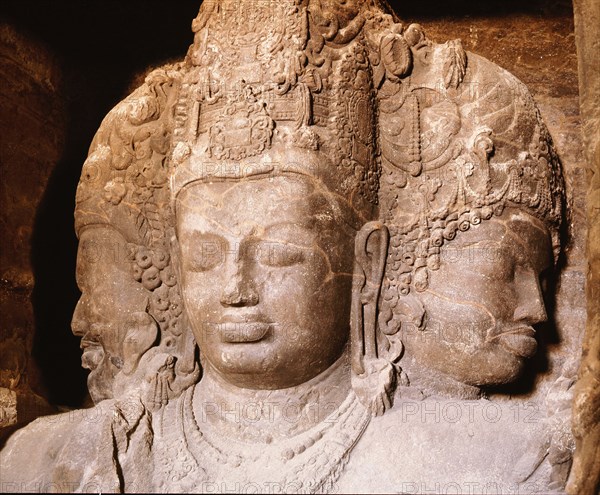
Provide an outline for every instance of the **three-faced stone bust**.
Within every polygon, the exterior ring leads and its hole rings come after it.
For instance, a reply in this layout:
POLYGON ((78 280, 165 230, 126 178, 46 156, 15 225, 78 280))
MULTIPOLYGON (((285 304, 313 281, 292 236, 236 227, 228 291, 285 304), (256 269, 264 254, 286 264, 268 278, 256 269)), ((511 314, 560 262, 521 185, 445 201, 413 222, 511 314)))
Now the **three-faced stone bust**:
MULTIPOLYGON (((69 489, 184 491, 395 491, 421 480, 456 479, 471 483, 504 482, 515 462, 513 454, 489 448, 505 433, 506 421, 472 427, 472 444, 453 437, 447 425, 429 427, 404 421, 407 401, 438 398, 476 402, 487 388, 515 381, 536 349, 534 325, 546 319, 541 281, 558 253, 563 191, 560 167, 547 131, 527 90, 511 74, 464 50, 458 40, 438 46, 427 39, 419 25, 404 26, 378 1, 205 2, 193 24, 195 39, 184 62, 153 71, 142 86, 108 115, 93 143, 78 190, 76 222, 81 244, 77 278, 83 294, 73 319, 73 330, 81 338, 96 415, 37 421, 13 437, 2 453, 3 473, 18 483, 62 483, 69 489), (93 264, 85 243, 115 255, 93 264), (434 448, 443 439, 447 449, 434 448)), ((539 433, 533 431, 512 436, 510 446, 539 433)))

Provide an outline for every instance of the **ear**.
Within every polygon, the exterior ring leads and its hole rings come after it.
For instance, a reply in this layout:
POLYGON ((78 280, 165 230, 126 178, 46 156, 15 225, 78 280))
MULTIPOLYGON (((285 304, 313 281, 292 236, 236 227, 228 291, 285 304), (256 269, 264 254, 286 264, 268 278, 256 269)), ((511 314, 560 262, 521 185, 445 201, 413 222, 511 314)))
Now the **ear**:
POLYGON ((352 382, 356 394, 364 405, 378 416, 391 406, 391 396, 395 383, 395 369, 392 363, 379 354, 377 322, 377 309, 385 268, 389 239, 388 228, 382 222, 369 222, 358 233, 355 242, 355 262, 353 284, 351 326, 352 382))

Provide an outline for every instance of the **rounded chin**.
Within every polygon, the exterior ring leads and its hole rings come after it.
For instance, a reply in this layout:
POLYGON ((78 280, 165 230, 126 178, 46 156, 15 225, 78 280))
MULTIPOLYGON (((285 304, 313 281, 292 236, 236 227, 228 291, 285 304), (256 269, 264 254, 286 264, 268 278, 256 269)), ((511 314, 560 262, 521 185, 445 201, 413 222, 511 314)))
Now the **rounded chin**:
MULTIPOLYGON (((519 379, 525 368, 526 358, 515 356, 517 355, 510 354, 513 367, 502 369, 502 373, 498 373, 489 377, 480 383, 471 384, 479 387, 495 387, 507 385, 513 383, 519 379)), ((505 365, 509 363, 504 360, 505 365)))

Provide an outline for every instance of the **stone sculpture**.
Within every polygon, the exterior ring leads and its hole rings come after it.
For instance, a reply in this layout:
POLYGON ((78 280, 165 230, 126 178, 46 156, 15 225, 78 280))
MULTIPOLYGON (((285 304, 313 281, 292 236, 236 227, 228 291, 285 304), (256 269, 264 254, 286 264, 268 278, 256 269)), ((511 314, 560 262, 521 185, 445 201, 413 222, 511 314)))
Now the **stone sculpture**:
POLYGON ((304 0, 265 2, 205 1, 193 26, 195 37, 185 61, 153 71, 142 86, 108 115, 92 144, 77 194, 76 225, 80 239, 78 279, 83 294, 73 319, 73 331, 82 337, 83 365, 91 369, 88 386, 96 403, 92 417, 69 414, 37 421, 15 435, 2 452, 3 471, 21 488, 52 483, 75 490, 220 491, 418 491, 421 482, 454 483, 474 489, 561 489, 568 473, 572 444, 563 420, 551 435, 545 422, 516 433, 505 413, 501 421, 426 425, 406 420, 407 411, 432 404, 476 407, 495 403, 481 398, 488 387, 514 382, 536 350, 534 325, 546 319, 540 279, 554 264, 559 251, 564 189, 559 164, 549 135, 526 88, 508 72, 464 50, 458 40, 439 45, 428 40, 419 25, 402 25, 382 2, 304 0), (445 338, 453 324, 461 331, 458 338, 445 338), (560 452, 546 466, 547 451, 560 452), (542 454, 529 456, 521 443, 542 454), (469 441, 455 431, 469 430, 469 441))

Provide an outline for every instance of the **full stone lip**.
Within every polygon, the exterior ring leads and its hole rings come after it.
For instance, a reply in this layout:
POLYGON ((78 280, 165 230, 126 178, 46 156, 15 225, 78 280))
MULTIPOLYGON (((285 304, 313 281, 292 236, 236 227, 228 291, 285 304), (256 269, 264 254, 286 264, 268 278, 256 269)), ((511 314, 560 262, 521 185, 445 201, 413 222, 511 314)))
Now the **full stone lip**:
POLYGON ((257 342, 263 339, 270 331, 272 327, 271 323, 256 321, 244 321, 240 322, 225 322, 218 325, 222 343, 246 343, 257 342))
POLYGON ((80 347, 84 352, 88 351, 92 351, 96 348, 101 347, 101 344, 97 341, 94 340, 82 339, 80 343, 80 347))
POLYGON ((499 334, 497 337, 500 344, 505 349, 515 355, 522 358, 529 358, 536 354, 537 348, 537 342, 534 337, 535 331, 532 327, 524 326, 499 334))
POLYGON ((498 339, 503 336, 508 335, 516 335, 534 338, 536 332, 534 328, 530 326, 524 325, 522 326, 516 327, 506 331, 497 334, 488 339, 488 341, 493 341, 498 339))
POLYGON ((530 326, 520 326, 518 327, 513 329, 505 332, 500 333, 498 336, 507 335, 521 335, 534 338, 536 332, 534 328, 530 326))

